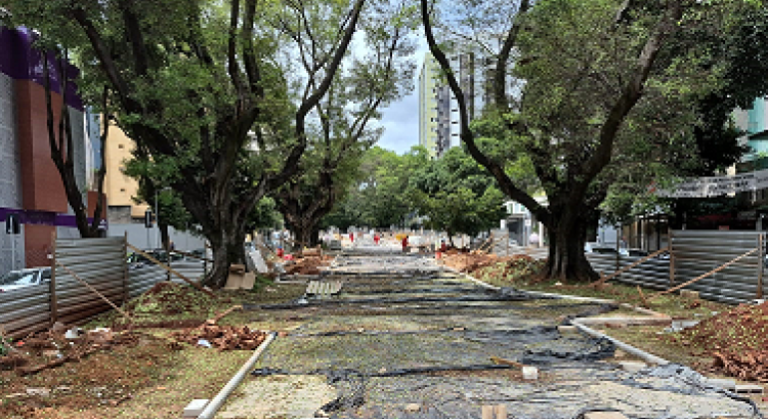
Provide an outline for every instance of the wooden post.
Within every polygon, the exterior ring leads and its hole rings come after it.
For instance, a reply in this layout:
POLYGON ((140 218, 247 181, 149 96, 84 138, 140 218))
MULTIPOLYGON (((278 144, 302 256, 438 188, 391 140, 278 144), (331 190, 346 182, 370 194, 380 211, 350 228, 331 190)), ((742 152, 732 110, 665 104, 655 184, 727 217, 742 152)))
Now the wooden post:
POLYGON ((670 228, 668 231, 668 237, 669 259, 669 281, 670 285, 675 285, 675 256, 673 244, 673 233, 670 228))
POLYGON ((122 304, 126 304, 129 298, 128 281, 129 280, 128 273, 127 250, 128 241, 127 240, 127 231, 124 232, 123 253, 124 268, 123 279, 123 300, 122 304))
POLYGON ((57 235, 55 227, 51 235, 52 262, 51 267, 51 280, 49 285, 50 301, 50 315, 51 327, 58 321, 58 306, 56 292, 56 245, 57 235))
POLYGON ((492 405, 482 405, 481 410, 481 415, 482 419, 494 419, 494 406, 492 405))
POLYGON ((758 275, 757 288, 756 299, 763 299, 763 276, 764 266, 765 244, 765 237, 763 233, 760 233, 758 236, 759 245, 758 246, 758 275))
POLYGON ((507 419, 508 415, 507 414, 507 409, 506 405, 502 404, 500 404, 495 406, 496 419, 507 419))

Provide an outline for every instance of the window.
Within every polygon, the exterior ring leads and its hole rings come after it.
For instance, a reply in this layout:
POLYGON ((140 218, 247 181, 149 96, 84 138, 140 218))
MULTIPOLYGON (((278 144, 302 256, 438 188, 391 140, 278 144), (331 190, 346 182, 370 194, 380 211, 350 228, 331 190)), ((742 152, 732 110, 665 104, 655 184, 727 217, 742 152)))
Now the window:
POLYGON ((118 147, 120 149, 124 149, 124 145, 123 144, 119 144, 118 147))
POLYGON ((125 188, 121 188, 120 191, 121 192, 125 192, 126 191, 125 188))

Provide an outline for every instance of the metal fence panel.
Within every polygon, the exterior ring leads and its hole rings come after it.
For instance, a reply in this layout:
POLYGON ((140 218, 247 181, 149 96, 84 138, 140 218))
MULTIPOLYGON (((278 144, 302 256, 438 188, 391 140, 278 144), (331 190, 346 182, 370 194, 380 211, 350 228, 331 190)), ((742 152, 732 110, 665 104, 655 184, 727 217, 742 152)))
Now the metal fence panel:
POLYGON ((123 302, 125 294, 124 274, 126 269, 125 240, 119 236, 110 238, 100 238, 57 240, 55 248, 55 289, 57 301, 54 309, 59 321, 66 323, 75 323, 111 308, 106 302, 85 285, 70 274, 68 270, 100 292, 113 303, 118 305, 123 302))
MULTIPOLYGON (((678 284, 688 281, 706 273, 752 250, 760 247, 761 240, 765 243, 765 233, 754 231, 684 230, 672 232, 672 243, 674 259, 674 283, 678 284)), ((699 293, 704 298, 731 304, 747 301, 758 297, 758 278, 762 274, 764 250, 761 252, 755 252, 719 271, 686 287, 699 293)))

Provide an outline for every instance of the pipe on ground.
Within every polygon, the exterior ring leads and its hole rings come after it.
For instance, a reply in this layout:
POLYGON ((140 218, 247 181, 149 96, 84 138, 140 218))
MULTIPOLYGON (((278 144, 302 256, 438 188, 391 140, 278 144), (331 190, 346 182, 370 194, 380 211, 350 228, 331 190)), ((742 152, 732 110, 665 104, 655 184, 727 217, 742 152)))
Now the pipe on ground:
POLYGON ((262 344, 257 348, 253 354, 214 398, 207 405, 203 411, 196 419, 212 419, 221 407, 227 398, 239 385, 247 373, 252 370, 255 364, 268 345, 275 339, 276 333, 270 333, 262 344))

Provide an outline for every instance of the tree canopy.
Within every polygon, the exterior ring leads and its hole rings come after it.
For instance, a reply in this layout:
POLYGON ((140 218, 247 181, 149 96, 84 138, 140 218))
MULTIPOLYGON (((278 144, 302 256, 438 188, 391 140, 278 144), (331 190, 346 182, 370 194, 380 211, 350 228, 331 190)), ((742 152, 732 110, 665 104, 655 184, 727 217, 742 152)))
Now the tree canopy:
POLYGON ((466 7, 452 11, 426 0, 421 0, 422 17, 430 50, 438 62, 459 105, 461 137, 471 155, 495 177, 503 193, 527 207, 548 230, 550 247, 547 274, 562 279, 589 279, 597 277, 583 255, 586 227, 616 181, 651 176, 667 176, 681 169, 688 169, 701 164, 693 128, 702 124, 697 101, 723 86, 728 57, 711 53, 709 42, 696 42, 703 35, 720 40, 737 19, 754 6, 745 2, 670 0, 662 3, 610 0, 540 0, 458 2, 466 7), (479 46, 489 56, 488 83, 492 103, 487 104, 483 117, 492 123, 470 125, 470 115, 462 86, 451 67, 445 41, 459 38, 479 46), (531 164, 539 185, 549 198, 546 205, 537 204, 530 192, 530 185, 515 178, 508 165, 527 161, 531 164), (502 18, 493 12, 501 6, 515 12, 502 18), (497 141, 482 142, 487 134, 497 141), (487 27, 497 28, 489 33, 487 27))

